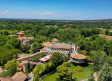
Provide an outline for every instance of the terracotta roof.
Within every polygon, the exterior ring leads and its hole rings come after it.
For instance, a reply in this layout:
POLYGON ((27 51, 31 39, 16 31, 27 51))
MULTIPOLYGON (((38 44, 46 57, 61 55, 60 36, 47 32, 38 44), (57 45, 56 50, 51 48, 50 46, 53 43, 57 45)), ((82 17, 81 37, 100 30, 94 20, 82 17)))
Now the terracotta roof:
POLYGON ((51 58, 51 55, 47 55, 47 56, 41 58, 38 60, 45 62, 51 58))
POLYGON ((43 42, 42 45, 45 46, 51 46, 51 42, 43 42))
POLYGON ((17 34, 24 34, 24 31, 21 31, 17 34))
POLYGON ((28 41, 30 40, 25 40, 28 41))
POLYGON ((23 40, 29 40, 28 37, 19 37, 16 39, 23 40))
POLYGON ((11 77, 5 77, 3 78, 4 77, 0 78, 0 81, 13 81, 11 77))
POLYGON ((37 53, 24 57, 18 58, 17 61, 21 60, 32 57, 36 55, 44 53, 45 52, 37 52, 37 53))
MULTIPOLYGON (((68 54, 70 52, 66 52, 58 51, 59 53, 64 54, 68 54)), ((45 52, 51 53, 55 53, 55 51, 47 51, 45 52)))
POLYGON ((69 49, 73 46, 69 45, 61 45, 61 43, 59 44, 60 43, 56 44, 52 44, 51 42, 43 42, 42 45, 47 47, 56 48, 60 48, 64 49, 62 48, 67 49, 69 49))
POLYGON ((54 48, 61 48, 64 49, 62 48, 67 49, 71 49, 72 46, 70 45, 52 45, 49 47, 54 48))
POLYGON ((16 74, 11 77, 7 77, 3 78, 4 77, 0 78, 0 81, 24 81, 28 78, 27 77, 23 72, 17 72, 16 74))
POLYGON ((23 81, 27 79, 27 76, 22 72, 17 72, 12 78, 13 81, 23 81))
POLYGON ((86 59, 86 56, 82 54, 72 54, 71 57, 77 59, 86 59))
POLYGON ((57 42, 59 40, 55 38, 51 40, 53 41, 51 42, 57 42))
POLYGON ((28 61, 22 61, 22 64, 28 64, 28 61))

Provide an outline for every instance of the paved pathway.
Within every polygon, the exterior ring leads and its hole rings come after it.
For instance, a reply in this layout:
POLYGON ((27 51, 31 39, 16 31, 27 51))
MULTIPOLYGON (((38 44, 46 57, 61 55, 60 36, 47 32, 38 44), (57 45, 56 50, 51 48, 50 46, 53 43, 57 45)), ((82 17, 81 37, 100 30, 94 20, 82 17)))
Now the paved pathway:
POLYGON ((43 65, 43 63, 39 62, 37 62, 29 61, 30 64, 39 65, 43 65))
POLYGON ((31 71, 28 75, 28 79, 30 80, 27 81, 33 81, 33 73, 31 71))
POLYGON ((2 70, 4 69, 0 68, 0 72, 4 71, 2 70))
POLYGON ((93 77, 94 75, 95 81, 97 81, 98 76, 97 78, 97 72, 94 72, 93 77))
POLYGON ((30 56, 26 54, 20 54, 19 56, 20 58, 23 57, 30 56))
POLYGON ((68 60, 69 63, 73 61, 72 60, 68 60))
POLYGON ((88 79, 82 79, 84 80, 80 80, 83 81, 88 81, 88 79))

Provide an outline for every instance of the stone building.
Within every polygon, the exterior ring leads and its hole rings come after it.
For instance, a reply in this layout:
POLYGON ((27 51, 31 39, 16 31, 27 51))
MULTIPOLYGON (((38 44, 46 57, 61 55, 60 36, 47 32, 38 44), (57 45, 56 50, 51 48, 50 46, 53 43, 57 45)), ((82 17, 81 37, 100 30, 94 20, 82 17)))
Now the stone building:
MULTIPOLYGON (((77 45, 76 47, 76 44, 72 43, 60 43, 59 44, 58 39, 55 38, 51 41, 53 42, 44 42, 41 44, 45 47, 39 50, 41 51, 34 54, 24 57, 16 59, 18 60, 16 61, 20 64, 19 65, 18 69, 21 71, 25 71, 28 66, 28 64, 32 64, 39 65, 49 62, 50 59, 52 55, 52 53, 58 52, 62 54, 64 54, 69 57, 70 60, 71 58, 72 62, 77 63, 85 63, 86 61, 86 56, 82 55, 83 54, 78 54, 79 49, 77 45), (39 59, 39 62, 33 62, 32 59, 35 58, 35 57, 40 55, 44 53, 46 53, 47 56, 43 57, 39 59)), ((21 35, 19 36, 23 36, 25 35, 21 35)))
POLYGON ((71 54, 71 56, 70 57, 72 62, 78 64, 82 64, 86 62, 87 60, 86 56, 82 54, 71 54))
POLYGON ((52 42, 43 42, 42 44, 44 47, 42 51, 45 51, 49 53, 53 53, 58 52, 66 55, 67 57, 69 54, 76 53, 77 54, 79 50, 78 46, 75 45, 77 44, 71 43, 60 43, 59 44, 58 39, 54 38, 53 40, 52 38, 52 42))
POLYGON ((19 64, 18 70, 21 71, 25 72, 25 71, 27 67, 28 63, 31 64, 37 65, 41 65, 41 63, 36 63, 32 62, 32 60, 33 58, 42 54, 45 53, 47 54, 47 52, 37 52, 37 53, 24 57, 18 58, 17 61, 19 64))
POLYGON ((16 39, 19 39, 21 42, 21 46, 25 45, 26 46, 30 46, 32 45, 28 42, 31 40, 34 40, 34 37, 25 37, 24 34, 25 34, 24 31, 20 31, 18 34, 18 38, 16 39))

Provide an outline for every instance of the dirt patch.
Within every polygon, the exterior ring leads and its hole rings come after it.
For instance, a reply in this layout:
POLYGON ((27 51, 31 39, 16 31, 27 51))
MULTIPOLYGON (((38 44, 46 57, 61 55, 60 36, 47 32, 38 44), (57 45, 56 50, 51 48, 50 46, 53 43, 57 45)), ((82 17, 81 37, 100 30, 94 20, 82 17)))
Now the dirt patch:
POLYGON ((112 36, 105 35, 99 34, 99 36, 107 39, 108 40, 112 40, 112 36))

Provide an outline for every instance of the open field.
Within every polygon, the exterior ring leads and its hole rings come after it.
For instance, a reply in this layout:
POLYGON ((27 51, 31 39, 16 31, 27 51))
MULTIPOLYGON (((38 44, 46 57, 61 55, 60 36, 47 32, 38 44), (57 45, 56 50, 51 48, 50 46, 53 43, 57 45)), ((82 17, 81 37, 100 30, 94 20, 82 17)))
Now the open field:
POLYGON ((99 36, 107 39, 108 40, 112 40, 112 36, 105 35, 99 34, 99 36))
MULTIPOLYGON (((93 72, 94 72, 93 67, 94 66, 90 65, 86 67, 84 67, 84 71, 82 72, 76 72, 73 74, 73 78, 76 78, 77 80, 78 81, 85 79, 87 79, 89 75, 93 72)), ((52 74, 44 78, 43 77, 43 81, 56 81, 54 80, 58 77, 58 73, 56 72, 52 74)), ((75 71, 75 69, 76 65, 75 67, 72 63, 70 66, 71 69, 75 71)))

